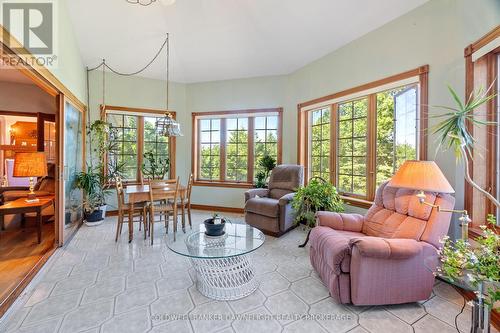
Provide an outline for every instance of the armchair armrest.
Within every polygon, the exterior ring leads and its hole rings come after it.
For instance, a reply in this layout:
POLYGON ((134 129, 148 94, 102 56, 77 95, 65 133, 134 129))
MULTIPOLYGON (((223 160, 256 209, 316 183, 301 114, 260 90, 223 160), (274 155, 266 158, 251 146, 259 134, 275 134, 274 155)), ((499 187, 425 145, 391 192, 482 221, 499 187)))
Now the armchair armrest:
POLYGON ((257 196, 262 197, 267 197, 269 193, 269 190, 267 189, 251 189, 245 192, 245 202, 257 196))
POLYGON ((375 237, 365 237, 361 238, 354 238, 350 240, 349 244, 351 248, 356 246, 361 256, 383 259, 406 259, 411 258, 419 254, 422 250, 422 245, 414 239, 390 239, 375 237))
POLYGON ((348 214, 332 212, 324 211, 320 211, 316 213, 316 217, 317 225, 326 226, 338 230, 342 230, 356 232, 361 232, 364 220, 363 216, 359 214, 348 214))
POLYGON ((292 200, 295 195, 295 193, 288 193, 279 199, 279 205, 281 206, 285 206, 289 204, 292 200))

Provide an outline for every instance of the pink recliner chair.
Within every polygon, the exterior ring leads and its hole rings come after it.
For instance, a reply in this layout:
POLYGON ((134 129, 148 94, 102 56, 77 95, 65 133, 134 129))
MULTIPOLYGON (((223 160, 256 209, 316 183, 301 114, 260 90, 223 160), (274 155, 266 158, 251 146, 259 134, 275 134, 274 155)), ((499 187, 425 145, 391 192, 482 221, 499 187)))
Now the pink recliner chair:
MULTIPOLYGON (((429 299, 434 283, 434 276, 425 266, 424 259, 435 254, 440 245, 439 239, 447 234, 451 218, 451 213, 439 212, 435 209, 419 203, 416 191, 389 187, 385 182, 377 191, 375 201, 365 216, 357 214, 342 214, 330 212, 317 212, 317 225, 310 233, 310 261, 336 301, 343 303, 351 303, 355 305, 374 305, 406 303, 429 299)), ((443 208, 452 209, 455 201, 453 197, 447 194, 426 193, 428 202, 439 205, 443 208)))

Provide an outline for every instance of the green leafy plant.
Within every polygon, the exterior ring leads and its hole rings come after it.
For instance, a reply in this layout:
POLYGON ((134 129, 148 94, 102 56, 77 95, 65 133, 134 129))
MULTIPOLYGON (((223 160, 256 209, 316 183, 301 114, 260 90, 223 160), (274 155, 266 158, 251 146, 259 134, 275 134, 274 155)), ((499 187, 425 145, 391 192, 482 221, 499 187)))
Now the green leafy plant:
POLYGON ((327 211, 340 212, 344 211, 344 204, 337 191, 337 190, 333 185, 319 177, 315 177, 310 180, 307 186, 304 186, 298 189, 292 201, 292 206, 295 213, 295 224, 305 222, 307 226, 313 228, 316 224, 315 215, 317 211, 327 211))
POLYGON ((271 172, 276 166, 276 159, 269 155, 267 154, 265 155, 259 159, 258 164, 259 170, 256 174, 256 180, 255 187, 260 188, 265 188, 267 184, 267 181, 271 172))
MULTIPOLYGON (((471 245, 468 241, 461 239, 453 241, 446 235, 441 242, 443 246, 439 252, 441 264, 438 268, 436 274, 450 281, 466 281, 474 287, 478 288, 480 284, 484 284, 486 293, 486 303, 493 307, 496 301, 500 301, 500 236, 494 230, 496 224, 496 220, 494 216, 490 214, 487 221, 491 228, 484 226, 480 226, 484 234, 475 239, 476 245, 471 245)), ((497 307, 496 311, 500 311, 497 307)))
POLYGON ((144 162, 142 165, 142 171, 144 176, 154 179, 164 179, 169 171, 170 167, 170 161, 168 157, 160 157, 156 158, 152 151, 144 153, 144 162))
POLYGON ((86 171, 82 172, 76 174, 75 183, 75 187, 79 189, 83 190, 85 197, 84 204, 84 208, 87 213, 91 213, 99 209, 99 207, 103 205, 105 201, 106 191, 103 187, 101 182, 102 178, 98 170, 94 169, 90 166, 88 166, 86 171))
POLYGON ((449 112, 434 116, 436 118, 445 118, 436 125, 433 133, 438 135, 439 141, 438 149, 444 146, 448 149, 453 149, 458 159, 462 160, 465 170, 465 178, 468 183, 494 203, 497 208, 500 208, 500 203, 495 197, 475 183, 470 175, 469 164, 472 155, 471 150, 474 146, 476 140, 469 131, 467 124, 469 122, 475 125, 482 126, 490 125, 495 123, 478 120, 474 112, 479 107, 497 96, 491 92, 493 85, 486 90, 480 89, 472 93, 466 101, 462 102, 454 89, 448 86, 449 91, 456 104, 454 107, 442 106, 436 106, 449 112))

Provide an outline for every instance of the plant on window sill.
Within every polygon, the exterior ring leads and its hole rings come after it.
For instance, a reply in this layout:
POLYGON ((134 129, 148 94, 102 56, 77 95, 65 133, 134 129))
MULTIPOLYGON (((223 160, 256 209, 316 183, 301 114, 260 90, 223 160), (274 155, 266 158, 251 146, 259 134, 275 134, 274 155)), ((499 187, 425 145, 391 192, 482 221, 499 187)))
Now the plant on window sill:
POLYGON ((261 158, 260 159, 258 163, 259 169, 259 170, 256 174, 256 180, 255 187, 258 188, 265 188, 267 185, 269 177, 271 172, 276 166, 276 160, 275 158, 271 156, 266 154, 261 158))
POLYGON ((161 180, 165 178, 169 171, 170 167, 170 161, 168 157, 162 158, 160 156, 156 159, 152 151, 143 154, 145 161, 142 165, 142 171, 143 175, 149 178, 161 180))

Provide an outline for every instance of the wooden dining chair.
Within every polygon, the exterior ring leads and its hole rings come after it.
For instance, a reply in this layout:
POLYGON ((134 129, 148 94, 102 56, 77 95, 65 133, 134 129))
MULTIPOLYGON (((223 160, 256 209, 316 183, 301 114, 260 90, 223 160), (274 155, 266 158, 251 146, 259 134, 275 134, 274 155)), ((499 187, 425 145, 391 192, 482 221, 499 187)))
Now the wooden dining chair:
POLYGON ((153 245, 154 237, 154 228, 155 216, 160 215, 160 222, 162 215, 166 220, 166 232, 168 232, 169 217, 171 213, 173 217, 173 223, 174 241, 177 230, 177 210, 178 206, 176 203, 179 198, 179 178, 177 178, 174 184, 169 184, 173 186, 174 190, 165 190, 166 186, 166 182, 163 180, 149 180, 149 194, 150 198, 149 205, 149 229, 148 229, 151 240, 151 244, 153 245))
POLYGON ((115 182, 117 195, 118 207, 118 218, 116 234, 115 241, 118 241, 118 238, 122 231, 123 224, 126 223, 128 224, 129 216, 130 209, 132 209, 132 220, 135 217, 139 217, 139 225, 143 224, 144 230, 144 236, 146 239, 146 233, 148 228, 147 217, 147 207, 145 203, 136 203, 133 208, 129 206, 131 205, 125 202, 125 196, 124 192, 123 183, 120 177, 116 177, 115 182))
POLYGON ((185 218, 187 214, 187 216, 189 227, 192 228, 191 205, 191 194, 194 181, 194 177, 192 173, 189 178, 188 184, 186 189, 183 194, 182 198, 183 199, 178 201, 178 213, 182 215, 182 226, 184 233, 185 231, 185 218))

